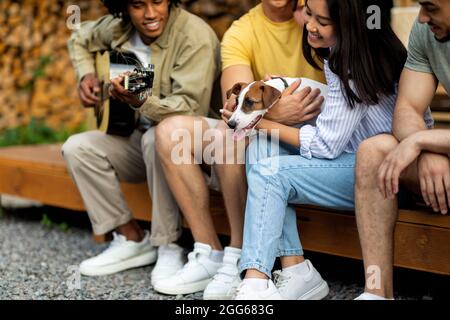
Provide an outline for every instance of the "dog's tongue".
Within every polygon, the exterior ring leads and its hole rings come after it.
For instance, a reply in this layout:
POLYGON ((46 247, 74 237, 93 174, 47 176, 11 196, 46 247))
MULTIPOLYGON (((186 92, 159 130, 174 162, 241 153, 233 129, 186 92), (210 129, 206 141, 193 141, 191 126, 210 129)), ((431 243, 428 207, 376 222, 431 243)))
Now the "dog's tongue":
POLYGON ((240 129, 236 131, 233 134, 233 138, 235 141, 239 141, 243 139, 244 137, 245 139, 246 134, 246 130, 240 129))

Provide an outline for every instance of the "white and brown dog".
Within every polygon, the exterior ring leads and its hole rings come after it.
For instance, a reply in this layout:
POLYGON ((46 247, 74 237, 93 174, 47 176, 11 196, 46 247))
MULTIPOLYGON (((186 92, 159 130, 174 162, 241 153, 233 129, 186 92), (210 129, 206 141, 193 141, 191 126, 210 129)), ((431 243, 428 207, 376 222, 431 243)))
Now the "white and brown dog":
MULTIPOLYGON (((267 81, 256 81, 249 84, 243 83, 237 83, 226 93, 229 100, 232 94, 236 95, 236 108, 231 117, 227 123, 230 128, 234 130, 233 136, 235 140, 240 140, 251 133, 255 127, 269 109, 278 102, 283 92, 299 78, 283 78, 277 77, 267 81)), ((327 85, 321 83, 307 78, 301 78, 301 83, 299 87, 295 92, 298 92, 309 86, 312 90, 319 89, 322 96, 326 97, 328 90, 327 85)))

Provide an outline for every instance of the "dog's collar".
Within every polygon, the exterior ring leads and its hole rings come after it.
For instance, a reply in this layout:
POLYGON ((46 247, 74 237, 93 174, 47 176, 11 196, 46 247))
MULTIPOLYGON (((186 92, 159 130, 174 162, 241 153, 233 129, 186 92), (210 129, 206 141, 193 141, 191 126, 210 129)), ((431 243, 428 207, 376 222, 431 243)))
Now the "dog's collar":
POLYGON ((282 81, 284 85, 284 86, 286 90, 289 86, 289 85, 285 79, 281 77, 274 77, 271 79, 278 79, 282 81))

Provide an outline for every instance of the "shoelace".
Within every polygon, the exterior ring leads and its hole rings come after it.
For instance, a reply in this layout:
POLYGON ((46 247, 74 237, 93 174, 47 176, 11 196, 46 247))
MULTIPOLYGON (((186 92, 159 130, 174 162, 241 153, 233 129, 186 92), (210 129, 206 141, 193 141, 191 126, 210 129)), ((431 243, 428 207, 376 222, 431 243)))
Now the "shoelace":
POLYGON ((292 276, 290 273, 286 272, 283 273, 281 270, 278 270, 273 273, 274 277, 274 281, 275 285, 279 290, 284 288, 290 280, 291 280, 292 276))

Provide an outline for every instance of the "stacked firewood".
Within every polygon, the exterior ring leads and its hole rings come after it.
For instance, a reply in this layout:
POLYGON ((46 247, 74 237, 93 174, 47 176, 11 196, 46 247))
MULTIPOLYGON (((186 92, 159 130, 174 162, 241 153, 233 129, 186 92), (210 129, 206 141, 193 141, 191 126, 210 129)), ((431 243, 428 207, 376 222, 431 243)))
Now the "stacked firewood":
MULTIPOLYGON (((72 129, 78 126, 86 120, 86 111, 82 108, 77 94, 75 74, 67 52, 67 40, 71 33, 67 23, 73 12, 67 12, 70 5, 79 5, 82 21, 96 19, 106 12, 100 0, 93 1, 87 0, 0 0, 0 133, 6 128, 28 124, 33 117, 58 130, 62 126, 72 129)), ((185 0, 183 6, 190 11, 202 17, 214 28, 220 38, 233 21, 257 4, 260 0, 185 0)))
MULTIPOLYGON (((66 0, 22 0, 18 1, 2 0, 0 6, 0 130, 7 128, 28 124, 32 118, 44 121, 53 128, 58 129, 63 125, 68 128, 74 128, 80 125, 85 119, 85 111, 81 108, 76 89, 75 75, 66 48, 67 40, 71 32, 66 23, 69 16, 66 9, 74 1, 66 0)), ((84 9, 85 18, 94 18, 101 15, 101 6, 93 6, 89 0, 79 1, 80 8, 84 9)))

